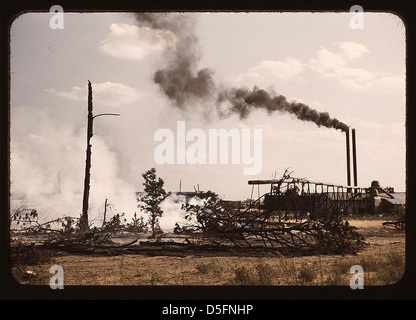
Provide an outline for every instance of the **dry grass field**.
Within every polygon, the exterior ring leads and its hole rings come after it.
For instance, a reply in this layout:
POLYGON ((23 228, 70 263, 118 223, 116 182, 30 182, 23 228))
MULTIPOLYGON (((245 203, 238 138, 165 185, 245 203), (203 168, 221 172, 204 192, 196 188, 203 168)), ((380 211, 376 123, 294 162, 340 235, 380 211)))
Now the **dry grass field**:
POLYGON ((318 255, 286 257, 278 254, 265 254, 261 256, 214 255, 158 256, 151 256, 143 254, 95 255, 40 252, 35 262, 24 264, 15 264, 12 269, 12 273, 16 280, 23 284, 48 285, 51 277, 50 270, 51 265, 60 265, 64 269, 64 285, 147 286, 179 285, 183 286, 206 285, 224 286, 231 285, 258 285, 323 286, 327 285, 348 286, 351 277, 350 266, 359 265, 363 267, 365 285, 387 285, 395 283, 403 277, 405 266, 405 232, 391 227, 383 227, 382 220, 372 220, 349 220, 350 224, 357 227, 359 232, 364 236, 366 245, 355 255, 318 255))

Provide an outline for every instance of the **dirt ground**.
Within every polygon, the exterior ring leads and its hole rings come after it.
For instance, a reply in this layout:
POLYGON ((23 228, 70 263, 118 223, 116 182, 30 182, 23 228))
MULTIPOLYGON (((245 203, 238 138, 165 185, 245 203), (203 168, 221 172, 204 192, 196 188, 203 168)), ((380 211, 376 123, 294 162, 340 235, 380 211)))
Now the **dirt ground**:
POLYGON ((187 286, 198 285, 305 285, 333 285, 348 286, 351 277, 350 266, 359 265, 363 267, 366 285, 384 285, 398 282, 404 273, 405 251, 405 232, 392 227, 383 227, 382 220, 349 220, 350 224, 357 227, 359 232, 364 236, 366 245, 356 254, 343 256, 335 255, 321 255, 297 257, 289 257, 273 254, 254 257, 189 255, 180 257, 176 256, 152 256, 141 254, 101 255, 70 254, 63 252, 59 252, 50 257, 46 263, 34 265, 20 265, 13 267, 12 272, 15 278, 23 284, 34 284, 49 285, 51 276, 50 269, 55 264, 63 267, 65 285, 114 286, 126 285, 130 286, 175 285, 187 286))

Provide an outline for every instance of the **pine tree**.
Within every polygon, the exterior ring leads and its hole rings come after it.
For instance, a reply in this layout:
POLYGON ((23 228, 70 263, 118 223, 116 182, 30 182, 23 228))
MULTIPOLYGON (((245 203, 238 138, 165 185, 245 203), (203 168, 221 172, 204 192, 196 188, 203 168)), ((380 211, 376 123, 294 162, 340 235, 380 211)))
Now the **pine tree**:
POLYGON ((138 197, 138 201, 141 202, 138 207, 146 212, 149 216, 149 223, 151 227, 152 233, 151 237, 155 237, 162 232, 159 223, 159 219, 162 215, 163 211, 160 206, 161 203, 168 195, 164 188, 164 182, 161 178, 156 176, 156 168, 151 168, 151 169, 143 173, 142 176, 145 180, 143 184, 144 186, 144 194, 138 197))

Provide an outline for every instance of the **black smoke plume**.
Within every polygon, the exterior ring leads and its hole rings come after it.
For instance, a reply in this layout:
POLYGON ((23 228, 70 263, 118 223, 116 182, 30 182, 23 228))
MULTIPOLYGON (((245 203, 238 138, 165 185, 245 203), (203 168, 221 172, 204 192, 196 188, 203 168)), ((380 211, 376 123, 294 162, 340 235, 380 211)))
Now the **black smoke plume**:
POLYGON ((153 77, 154 82, 158 84, 163 93, 178 107, 182 109, 193 102, 198 101, 203 101, 215 95, 215 83, 213 79, 213 71, 208 68, 197 70, 197 65, 200 59, 201 53, 199 52, 198 39, 193 31, 195 27, 193 19, 188 15, 181 14, 153 13, 137 13, 135 16, 140 26, 146 26, 157 29, 162 29, 170 31, 174 33, 178 40, 174 49, 165 51, 166 66, 156 71, 153 77))
POLYGON ((339 129, 343 131, 348 131, 348 126, 347 125, 334 118, 330 117, 329 113, 325 112, 319 112, 316 110, 303 103, 297 102, 289 102, 284 96, 271 93, 257 87, 255 87, 251 90, 244 88, 236 88, 223 90, 218 95, 217 103, 221 103, 225 102, 230 104, 230 108, 227 110, 229 114, 238 114, 243 119, 247 117, 252 110, 259 109, 266 110, 270 115, 276 111, 284 112, 292 114, 302 121, 309 121, 314 123, 319 126, 324 126, 330 128, 339 129))
POLYGON ((181 109, 186 109, 195 102, 204 102, 208 105, 207 101, 215 99, 218 112, 220 116, 225 117, 236 113, 244 120, 253 110, 260 109, 265 110, 270 114, 278 111, 293 114, 300 120, 313 122, 317 125, 347 131, 349 126, 332 117, 326 112, 319 112, 300 102, 289 102, 284 96, 255 87, 251 90, 246 88, 230 88, 220 89, 216 84, 213 77, 214 72, 208 68, 198 70, 197 66, 201 56, 198 44, 198 38, 194 32, 195 22, 190 15, 183 14, 157 13, 137 13, 135 16, 139 26, 146 26, 157 29, 164 29, 175 33, 178 40, 174 49, 167 50, 165 54, 165 66, 154 73, 153 80, 175 106, 181 109))

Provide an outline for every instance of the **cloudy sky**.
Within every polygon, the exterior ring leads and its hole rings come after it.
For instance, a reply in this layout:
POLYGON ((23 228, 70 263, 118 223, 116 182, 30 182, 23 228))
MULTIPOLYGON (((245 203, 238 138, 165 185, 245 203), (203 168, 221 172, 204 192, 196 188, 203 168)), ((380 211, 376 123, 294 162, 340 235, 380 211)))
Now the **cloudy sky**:
MULTIPOLYGON (((211 190, 228 199, 246 199, 251 195, 250 179, 270 179, 273 175, 280 176, 289 166, 296 176, 331 183, 346 184, 345 135, 342 131, 299 120, 294 115, 279 111, 268 113, 260 108, 252 111, 243 120, 235 112, 226 117, 218 117, 214 91, 220 88, 261 88, 329 115, 357 130, 358 184, 365 187, 377 179, 384 186, 393 186, 398 191, 405 191, 405 26, 397 16, 386 13, 364 13, 364 29, 352 29, 350 25, 351 13, 192 13, 175 15, 169 19, 171 28, 151 23, 130 13, 64 13, 64 29, 52 29, 50 25, 51 13, 25 13, 13 22, 11 31, 11 185, 13 193, 45 193, 80 194, 83 187, 85 159, 88 79, 93 84, 94 113, 120 113, 119 117, 100 117, 95 120, 92 142, 92 198, 101 203, 108 197, 121 204, 123 197, 117 194, 143 190, 141 173, 155 166, 168 191, 177 191, 182 179, 182 191, 192 191, 199 183, 200 189, 211 190), (180 119, 185 121, 187 131, 196 127, 208 133, 209 129, 262 129, 262 170, 257 176, 243 175, 244 164, 156 164, 154 157, 155 148, 161 143, 153 139, 157 129, 168 128, 176 134, 177 123, 180 119), (190 70, 198 81, 195 85, 198 89, 205 76, 209 77, 210 90, 184 103, 169 97, 154 77, 156 71, 168 67, 179 50, 194 56, 190 70), (206 72, 196 75, 200 69, 206 72)), ((187 97, 187 93, 179 92, 179 97, 187 97)))

